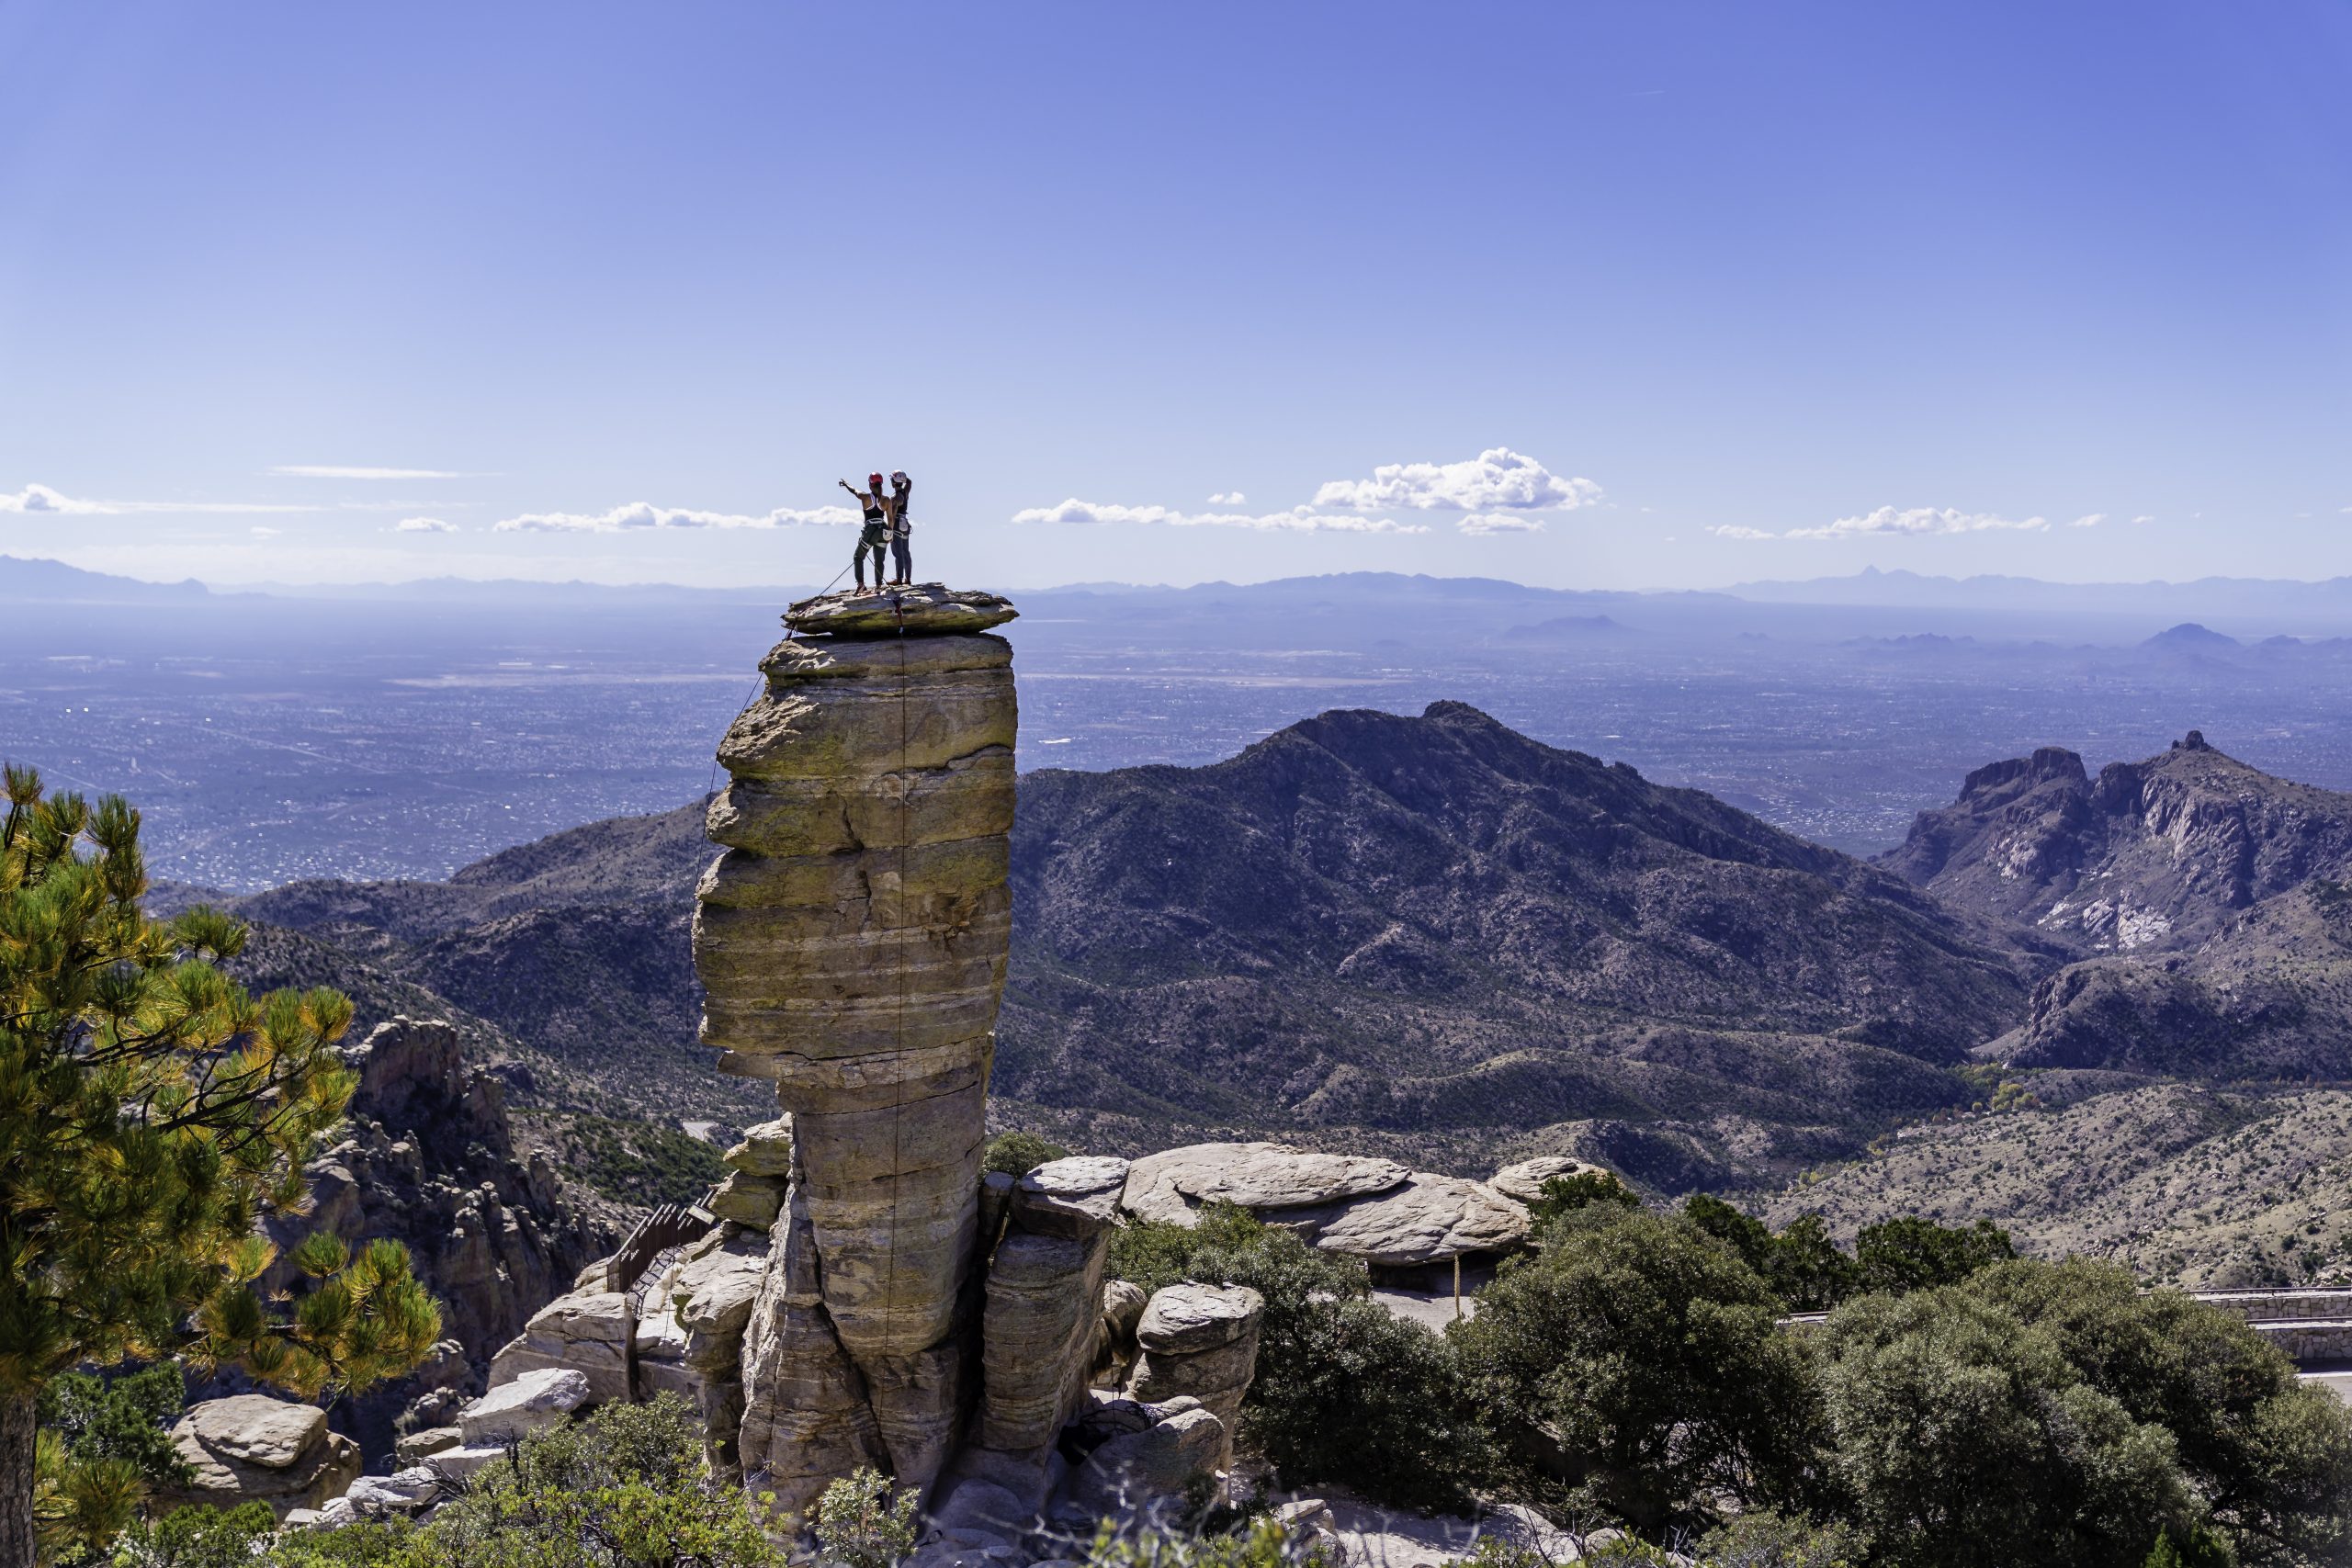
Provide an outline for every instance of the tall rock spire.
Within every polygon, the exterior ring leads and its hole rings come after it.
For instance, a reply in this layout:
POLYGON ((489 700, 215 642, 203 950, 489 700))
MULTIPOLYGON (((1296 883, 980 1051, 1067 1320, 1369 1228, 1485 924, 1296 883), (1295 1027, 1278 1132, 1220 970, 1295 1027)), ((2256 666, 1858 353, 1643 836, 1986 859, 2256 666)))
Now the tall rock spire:
POLYGON ((767 686, 730 728, 718 753, 731 780, 708 811, 708 836, 727 848, 701 880, 695 928, 695 964, 707 994, 703 1032, 725 1070, 772 1078, 795 1135, 786 1205, 744 1347, 741 1460, 747 1484, 797 1511, 834 1477, 869 1462, 918 1487, 936 1478, 976 1393, 968 1289, 978 1245, 977 1211, 985 1091, 1009 942, 1008 863, 1017 712, 1009 644, 985 630, 1015 615, 1006 600, 923 585, 889 596, 821 598, 792 606, 788 636, 763 661, 767 686))

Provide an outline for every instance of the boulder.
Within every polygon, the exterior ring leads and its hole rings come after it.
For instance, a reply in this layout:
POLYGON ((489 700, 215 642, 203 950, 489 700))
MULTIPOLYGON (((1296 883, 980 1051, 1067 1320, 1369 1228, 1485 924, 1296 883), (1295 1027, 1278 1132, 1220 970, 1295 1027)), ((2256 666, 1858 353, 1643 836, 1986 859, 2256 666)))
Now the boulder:
POLYGON ((1377 1267, 1408 1268, 1442 1262, 1464 1256, 1509 1252, 1526 1244, 1531 1224, 1527 1208, 1481 1183, 1453 1177, 1414 1173, 1399 1189, 1313 1210, 1288 1211, 1279 1222, 1295 1226, 1320 1250, 1355 1258, 1377 1267))
POLYGON ((1214 1459, 1218 1469, 1230 1465, 1230 1438, 1238 1427, 1240 1407, 1253 1379, 1263 1298, 1246 1287, 1216 1287, 1185 1283, 1166 1288, 1153 1296, 1136 1330, 1139 1353, 1127 1384, 1128 1394, 1140 1402, 1161 1402, 1190 1395, 1219 1419, 1224 1439, 1214 1459))
POLYGON ((709 1212, 718 1217, 763 1233, 772 1227, 782 1207, 785 1180, 778 1177, 737 1170, 731 1171, 707 1201, 709 1212))
POLYGON ((1133 1160, 1122 1197, 1122 1207, 1137 1220, 1191 1227, 1197 1223, 1198 1201, 1188 1196, 1188 1190, 1215 1181, 1227 1168, 1248 1157, 1284 1147, 1269 1142, 1202 1144, 1177 1147, 1133 1160))
POLYGON ((528 1371, 552 1369, 571 1371, 584 1375, 592 1403, 627 1402, 632 1396, 629 1366, 635 1330, 635 1303, 631 1295, 622 1292, 576 1291, 548 1303, 531 1317, 519 1336, 501 1348, 492 1364, 490 1381, 493 1385, 507 1382, 528 1371))
POLYGON ((415 1514, 431 1506, 442 1495, 442 1477, 430 1467, 421 1465, 401 1470, 389 1476, 362 1476, 352 1483, 344 1496, 362 1513, 367 1515, 415 1514))
POLYGON ((792 1148, 792 1121, 788 1115, 748 1129, 742 1140, 728 1149, 722 1156, 723 1162, 730 1170, 747 1174, 782 1179, 789 1174, 792 1148))
POLYGON ((1111 1156, 1070 1156, 1039 1165, 1018 1180, 1012 1201, 1012 1222, 1017 1228, 1039 1235, 1088 1237, 1108 1230, 1117 1224, 1120 1201, 1128 1176, 1129 1162, 1111 1156))
POLYGON ((466 1482, 485 1468, 507 1458, 510 1450, 506 1444, 470 1445, 440 1450, 428 1457, 424 1463, 437 1475, 452 1483, 466 1482))
POLYGON ((1411 1172, 1396 1162, 1368 1156, 1317 1153, 1270 1142, 1193 1144, 1133 1161, 1122 1204, 1138 1219, 1189 1226, 1196 1222, 1198 1208, 1210 1201, 1227 1201, 1259 1212, 1328 1204, 1393 1190, 1405 1183, 1411 1172))
POLYGON ((172 1444, 196 1472, 191 1484, 159 1495, 165 1506, 205 1503, 226 1509, 249 1502, 266 1503, 282 1520, 295 1507, 314 1508, 341 1495, 362 1472, 361 1455, 350 1438, 328 1429, 323 1410, 255 1393, 199 1402, 189 1407, 171 1430, 172 1444))
POLYGON ((1582 1175, 1609 1175, 1603 1168, 1568 1156, 1543 1156, 1502 1167, 1487 1184, 1503 1196, 1529 1205, 1541 1200, 1544 1182, 1582 1175))
POLYGON ((1113 1437, 1092 1451, 1072 1478, 1069 1494, 1074 1501, 1096 1516, 1127 1511, 1151 1517, 1172 1505, 1180 1505, 1196 1478, 1214 1474, 1217 1455, 1228 1446, 1224 1424, 1210 1411, 1185 1401, 1186 1405, 1142 1430, 1113 1437))
POLYGON ((1138 1345, 1146 1353, 1192 1354, 1225 1347, 1253 1335, 1264 1303, 1258 1292, 1243 1286, 1216 1286, 1186 1282, 1170 1286, 1151 1295, 1135 1330, 1138 1345))
POLYGON ((766 1235, 748 1235, 731 1238, 717 1248, 682 1265, 668 1289, 669 1300, 680 1327, 691 1339, 698 1337, 707 1346, 740 1337, 748 1324, 767 1268, 771 1247, 766 1235))
POLYGON ((510 1444, 534 1431, 560 1425, 594 1400, 590 1377, 575 1369, 551 1367, 527 1371, 509 1381, 494 1384, 485 1394, 464 1408, 459 1424, 466 1447, 510 1444))
POLYGON ((396 1441, 396 1461, 404 1468, 417 1465, 431 1455, 461 1446, 463 1442, 462 1429, 454 1426, 426 1428, 403 1435, 396 1441))
POLYGON ((1002 596, 976 591, 953 590, 933 581, 870 593, 844 591, 794 603, 786 612, 785 624, 796 633, 840 637, 889 637, 982 632, 1017 617, 1017 610, 1002 596))

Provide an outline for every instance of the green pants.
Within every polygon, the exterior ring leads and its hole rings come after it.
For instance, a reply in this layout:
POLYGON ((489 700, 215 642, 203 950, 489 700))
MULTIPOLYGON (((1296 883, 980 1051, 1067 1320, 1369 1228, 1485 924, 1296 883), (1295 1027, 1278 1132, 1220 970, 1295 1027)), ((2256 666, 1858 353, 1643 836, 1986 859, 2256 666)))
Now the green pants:
POLYGON ((873 558, 875 585, 878 587, 885 584, 885 563, 887 545, 887 531, 881 525, 863 528, 853 556, 853 569, 858 582, 863 585, 865 579, 865 564, 869 549, 873 558))

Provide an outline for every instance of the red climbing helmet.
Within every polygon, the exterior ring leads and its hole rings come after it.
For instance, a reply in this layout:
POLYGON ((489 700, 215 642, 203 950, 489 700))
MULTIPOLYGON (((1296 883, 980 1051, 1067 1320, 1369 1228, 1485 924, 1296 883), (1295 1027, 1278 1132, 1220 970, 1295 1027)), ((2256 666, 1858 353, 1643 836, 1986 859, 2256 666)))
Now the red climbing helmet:
POLYGON ((869 489, 879 491, 883 482, 883 477, 878 471, 869 474, 869 489))

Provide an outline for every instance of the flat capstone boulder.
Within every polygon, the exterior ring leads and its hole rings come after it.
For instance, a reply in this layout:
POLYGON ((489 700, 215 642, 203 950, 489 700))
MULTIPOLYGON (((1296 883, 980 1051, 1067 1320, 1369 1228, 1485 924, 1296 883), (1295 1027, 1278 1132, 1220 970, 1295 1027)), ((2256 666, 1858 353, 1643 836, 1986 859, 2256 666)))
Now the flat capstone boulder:
POLYGON ((1241 1286, 1220 1286, 1186 1282, 1167 1286, 1151 1296, 1136 1327, 1136 1341, 1145 1351, 1183 1355, 1195 1354, 1231 1344, 1251 1329, 1263 1309, 1263 1298, 1254 1290, 1241 1286))
POLYGON ((1128 1178, 1129 1162, 1114 1156, 1080 1156, 1056 1159, 1031 1169, 1015 1186, 1012 1201, 1014 1224, 1034 1234, 1088 1237, 1117 1225, 1121 1199, 1128 1178))
POLYGON ((167 1505, 207 1504, 228 1509, 254 1500, 268 1504, 281 1520, 296 1508, 319 1508, 340 1495, 363 1471, 360 1452, 348 1437, 328 1430, 325 1413, 317 1407, 257 1394, 243 1394, 197 1403, 172 1427, 170 1440, 194 1473, 187 1487, 167 1489, 163 1496, 167 1505))
POLYGON ((1481 1182, 1419 1172, 1393 1190, 1315 1210, 1293 1211, 1281 1221, 1300 1230, 1317 1249, 1356 1258, 1374 1266, 1408 1268, 1442 1263, 1464 1256, 1510 1252, 1526 1245, 1532 1225, 1528 1209, 1481 1182))
POLYGON ((1404 1184, 1412 1173, 1397 1162, 1369 1156, 1310 1152, 1270 1141, 1188 1145, 1133 1161, 1122 1203, 1137 1219, 1189 1227, 1196 1224, 1199 1208, 1211 1201, 1230 1202, 1258 1213, 1320 1205, 1387 1191, 1404 1184))
POLYGON ((852 591, 825 594, 792 604, 784 615, 785 624, 794 634, 854 638, 952 635, 981 632, 1016 618, 1018 611, 1001 595, 969 590, 954 590, 933 581, 865 593, 852 591))

